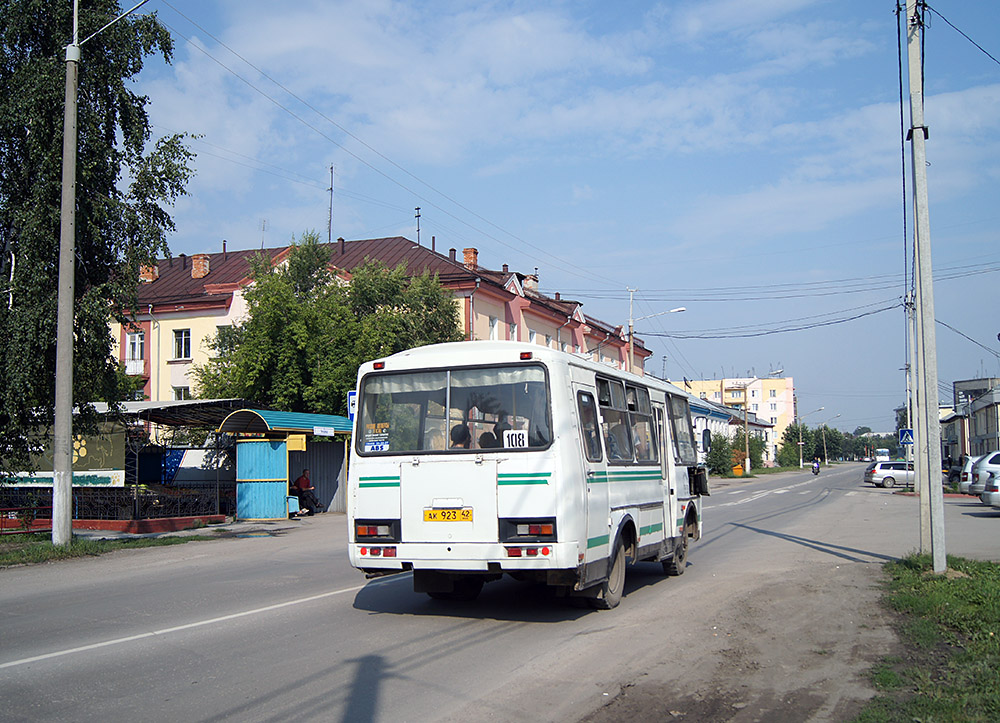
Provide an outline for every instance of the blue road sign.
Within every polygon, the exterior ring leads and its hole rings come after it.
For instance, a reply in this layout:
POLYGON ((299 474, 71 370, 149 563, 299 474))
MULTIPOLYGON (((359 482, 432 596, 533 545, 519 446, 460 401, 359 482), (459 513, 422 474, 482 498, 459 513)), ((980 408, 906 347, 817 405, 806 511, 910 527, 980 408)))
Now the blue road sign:
POLYGON ((914 443, 913 430, 911 429, 904 428, 899 430, 899 445, 913 445, 914 443))
POLYGON ((353 423, 355 415, 357 404, 357 393, 354 389, 348 392, 348 414, 349 418, 353 423))

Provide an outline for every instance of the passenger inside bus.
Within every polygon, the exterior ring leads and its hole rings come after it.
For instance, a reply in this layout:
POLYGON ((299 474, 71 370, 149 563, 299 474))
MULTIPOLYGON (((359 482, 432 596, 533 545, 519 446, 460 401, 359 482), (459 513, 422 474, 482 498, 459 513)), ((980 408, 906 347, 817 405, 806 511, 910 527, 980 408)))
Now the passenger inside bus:
POLYGON ((471 434, 467 425, 463 423, 459 423, 452 427, 450 435, 452 448, 463 448, 468 449, 471 443, 471 434))
POLYGON ((480 435, 478 442, 479 448, 484 449, 495 448, 499 446, 496 436, 491 432, 487 431, 480 435))

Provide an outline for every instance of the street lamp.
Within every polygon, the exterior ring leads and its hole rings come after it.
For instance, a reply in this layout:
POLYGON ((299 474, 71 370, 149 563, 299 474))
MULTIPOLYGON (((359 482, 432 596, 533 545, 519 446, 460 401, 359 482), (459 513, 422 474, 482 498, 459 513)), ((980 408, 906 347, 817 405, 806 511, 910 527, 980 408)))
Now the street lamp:
POLYGON ((824 462, 829 466, 827 451, 825 435, 826 428, 828 423, 841 416, 839 413, 822 424, 822 432, 824 455, 824 462))
POLYGON ((801 470, 803 467, 803 447, 804 443, 802 439, 802 435, 801 420, 810 415, 824 410, 826 408, 822 406, 819 408, 807 413, 804 415, 797 417, 797 424, 799 435, 799 440, 798 444, 799 448, 799 466, 801 470))
POLYGON ((639 289, 628 288, 630 295, 630 302, 628 334, 628 371, 634 371, 634 351, 633 330, 634 322, 643 320, 671 313, 677 313, 686 311, 686 307, 679 307, 665 311, 636 318, 633 318, 633 293, 639 289))
MULTIPOLYGON (((750 467, 749 445, 748 426, 748 415, 749 399, 748 388, 756 381, 761 381, 760 377, 754 377, 743 385, 744 393, 744 398, 743 402, 744 410, 744 424, 745 450, 744 467, 745 471, 749 471, 750 467)), ((783 373, 783 369, 779 369, 768 373, 768 377, 776 377, 783 373)))
POLYGON ((60 240, 58 264, 55 384, 53 435, 53 479, 52 542, 56 545, 70 544, 72 537, 72 421, 73 399, 73 338, 75 291, 75 255, 76 225, 75 214, 76 198, 78 65, 81 57, 80 47, 101 32, 145 4, 149 0, 143 0, 83 40, 79 41, 78 22, 78 0, 73 1, 73 35, 71 43, 65 47, 66 71, 60 224, 60 240))

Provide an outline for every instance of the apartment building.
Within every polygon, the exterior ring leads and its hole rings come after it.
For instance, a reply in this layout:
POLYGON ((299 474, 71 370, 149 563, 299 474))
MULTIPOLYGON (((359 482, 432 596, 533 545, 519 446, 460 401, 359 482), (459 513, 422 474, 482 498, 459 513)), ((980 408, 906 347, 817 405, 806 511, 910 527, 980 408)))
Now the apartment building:
POLYGON ((778 377, 750 378, 728 378, 708 380, 684 380, 671 382, 701 399, 736 410, 748 410, 762 424, 759 428, 767 443, 766 460, 775 460, 785 429, 794 423, 796 413, 793 377, 778 377))
MULTIPOLYGON (((580 302, 540 292, 538 275, 518 272, 503 264, 499 270, 480 266, 477 248, 464 248, 461 260, 453 247, 443 254, 402 237, 347 241, 340 239, 329 245, 331 272, 348 284, 352 270, 368 261, 379 261, 391 268, 403 263, 412 274, 435 273, 443 286, 453 293, 467 339, 507 339, 539 344, 577 354, 624 370, 628 365, 627 327, 605 323, 584 313, 580 302)), ((197 396, 197 384, 191 370, 207 361, 211 352, 206 343, 220 327, 239 323, 247 311, 242 291, 251 283, 249 258, 261 253, 276 265, 286 261, 292 247, 228 251, 224 242, 220 253, 165 258, 140 272, 139 309, 131 324, 111 327, 118 346, 115 352, 129 375, 137 377, 137 398, 155 401, 188 399, 197 396)), ((637 338, 634 353, 635 372, 641 374, 650 353, 637 338)))

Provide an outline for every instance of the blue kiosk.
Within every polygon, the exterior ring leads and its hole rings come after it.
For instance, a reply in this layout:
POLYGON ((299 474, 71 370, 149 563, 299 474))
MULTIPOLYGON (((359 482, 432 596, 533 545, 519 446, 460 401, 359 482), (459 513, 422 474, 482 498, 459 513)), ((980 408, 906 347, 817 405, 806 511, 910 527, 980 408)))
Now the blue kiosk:
MULTIPOLYGON (((351 430, 351 420, 342 416, 243 409, 230 413, 219 426, 218 432, 237 435, 236 454, 237 520, 266 520, 287 519, 289 512, 289 484, 294 461, 305 467, 324 469, 323 486, 317 485, 317 496, 331 510, 337 507, 337 493, 342 487, 337 481, 343 477, 347 443, 351 430), (321 443, 317 439, 336 440, 340 437, 339 443, 321 443)), ((297 504, 296 498, 291 498, 292 504, 297 504)))

